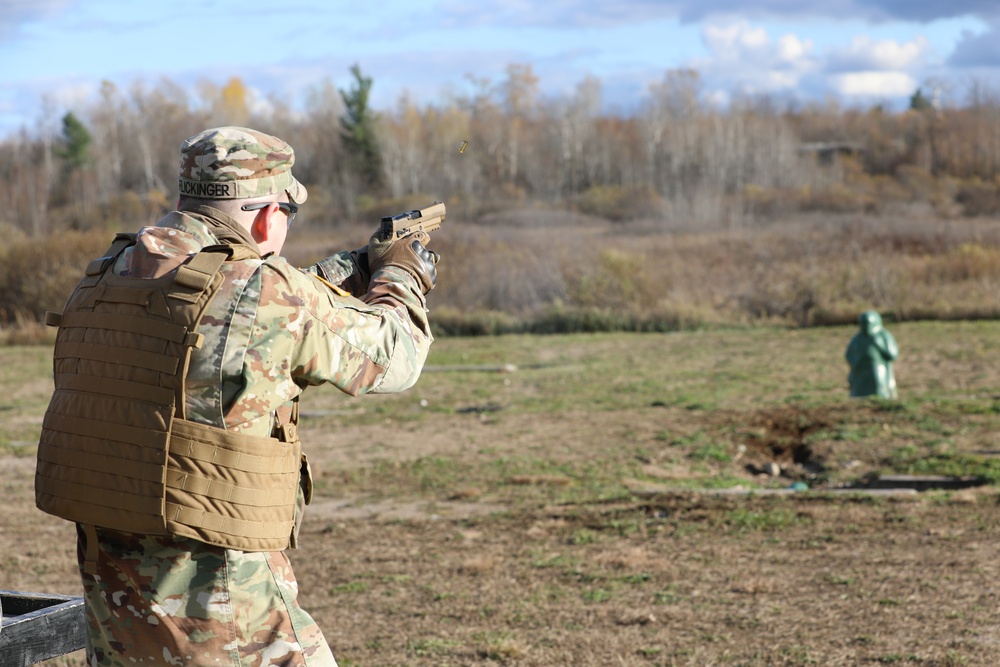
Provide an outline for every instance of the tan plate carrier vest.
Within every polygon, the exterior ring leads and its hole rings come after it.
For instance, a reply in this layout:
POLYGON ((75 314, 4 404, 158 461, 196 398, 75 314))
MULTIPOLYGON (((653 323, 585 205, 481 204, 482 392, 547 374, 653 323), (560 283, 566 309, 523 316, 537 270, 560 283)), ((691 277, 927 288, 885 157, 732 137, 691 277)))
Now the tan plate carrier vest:
POLYGON ((184 419, 184 381, 192 348, 200 348, 204 337, 194 329, 224 278, 219 270, 224 261, 258 256, 246 246, 213 246, 205 248, 177 269, 155 280, 116 276, 111 269, 119 255, 136 240, 133 234, 119 234, 105 256, 91 262, 62 314, 47 313, 47 324, 59 326, 54 352, 55 391, 43 421, 35 483, 37 507, 46 512, 81 524, 146 535, 167 535, 191 538, 213 545, 245 551, 273 551, 288 548, 294 527, 302 448, 296 434, 297 408, 290 423, 276 427, 277 437, 244 436, 184 419))

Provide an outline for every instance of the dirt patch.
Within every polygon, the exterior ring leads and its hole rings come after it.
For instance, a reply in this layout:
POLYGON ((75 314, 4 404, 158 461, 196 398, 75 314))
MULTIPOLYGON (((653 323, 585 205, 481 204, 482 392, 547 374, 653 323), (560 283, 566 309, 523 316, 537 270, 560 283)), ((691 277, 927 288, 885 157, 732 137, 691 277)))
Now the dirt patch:
MULTIPOLYGON (((741 665, 992 665, 1000 643, 996 622, 1000 568, 994 552, 1000 525, 1000 506, 992 490, 901 500, 869 498, 827 499, 803 496, 730 498, 681 493, 650 499, 581 504, 498 503, 487 494, 449 489, 414 498, 342 496, 332 489, 320 494, 306 516, 302 549, 290 553, 301 585, 301 602, 321 623, 343 666, 438 665, 741 665)), ((65 593, 77 590, 71 526, 32 510, 30 459, 1 458, 7 512, 2 526, 4 587, 16 590, 65 593)), ((781 409, 739 423, 765 430, 759 452, 773 456, 801 443, 816 423, 834 423, 837 412, 789 412, 781 409)), ((654 410, 644 415, 592 415, 556 439, 588 442, 629 425, 633 433, 682 432, 689 425, 663 423, 670 411, 654 410)), ((402 454, 404 445, 417 443, 422 455, 444 450, 459 458, 476 456, 446 440, 453 433, 433 422, 381 451, 402 454)), ((348 455, 371 462, 346 445, 319 447, 322 459, 348 455)), ((494 427, 474 418, 461 424, 480 436, 494 427)), ((82 666, 82 655, 75 654, 49 664, 82 666)), ((515 434, 528 425, 505 420, 503 433, 515 434)), ((514 436, 509 447, 525 445, 514 436)))
MULTIPOLYGON (((739 423, 745 425, 746 435, 743 441, 747 448, 747 457, 774 461, 784 464, 816 464, 809 446, 809 435, 829 429, 831 425, 841 422, 839 418, 847 408, 822 408, 778 407, 764 410, 756 411, 740 417, 739 423)), ((856 411, 852 410, 851 417, 856 417, 856 411)))
MULTIPOLYGON (((858 402, 833 404, 813 407, 799 406, 772 406, 755 410, 718 413, 715 418, 721 429, 729 431, 748 472, 758 474, 779 470, 783 477, 794 480, 806 480, 817 486, 840 486, 863 482, 892 454, 884 448, 873 448, 867 435, 877 430, 883 434, 891 432, 898 419, 899 406, 890 404, 882 405, 858 402)), ((896 427, 900 447, 908 444, 904 430, 896 427)))
MULTIPOLYGON (((893 405, 846 400, 840 356, 850 331, 810 330, 763 336, 752 331, 653 336, 489 340, 489 354, 478 354, 470 341, 442 340, 450 362, 518 363, 517 374, 428 373, 408 395, 344 401, 316 391, 302 425, 303 440, 317 475, 317 492, 303 527, 302 548, 289 553, 299 578, 301 603, 319 620, 343 667, 478 665, 663 667, 825 665, 985 666, 997 664, 1000 502, 993 486, 891 497, 793 492, 793 482, 804 479, 810 488, 831 487, 884 469, 906 474, 909 461, 990 467, 1000 428, 1000 403, 996 401, 995 326, 898 326, 908 360, 899 375, 903 400, 893 405), (767 462, 780 466, 776 477, 755 472, 767 462), (754 489, 759 495, 724 495, 733 488, 754 489)), ((78 591, 73 527, 34 510, 33 461, 16 448, 0 458, 0 486, 7 506, 0 527, 2 588, 63 594, 78 591)), ((82 655, 53 663, 82 667, 82 655)))
POLYGON ((332 528, 295 557, 300 576, 325 583, 308 596, 342 657, 354 664, 699 665, 724 663, 751 665, 990 664, 998 640, 993 614, 998 596, 991 583, 997 572, 991 538, 960 518, 969 511, 996 525, 996 503, 929 506, 923 502, 878 504, 729 500, 688 497, 658 504, 626 504, 599 510, 570 507, 541 508, 468 521, 412 521, 384 524, 350 520, 332 528))

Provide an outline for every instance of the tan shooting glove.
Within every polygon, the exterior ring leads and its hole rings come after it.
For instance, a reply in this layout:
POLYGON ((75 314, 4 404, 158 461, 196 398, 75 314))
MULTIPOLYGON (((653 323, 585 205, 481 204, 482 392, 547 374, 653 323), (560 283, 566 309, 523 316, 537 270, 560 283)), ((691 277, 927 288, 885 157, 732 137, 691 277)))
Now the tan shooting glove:
POLYGON ((430 240, 427 232, 419 231, 394 241, 383 241, 373 236, 368 246, 368 262, 372 276, 384 266, 395 266, 405 269, 417 279, 425 295, 436 285, 436 267, 439 257, 437 253, 427 249, 424 244, 430 240))

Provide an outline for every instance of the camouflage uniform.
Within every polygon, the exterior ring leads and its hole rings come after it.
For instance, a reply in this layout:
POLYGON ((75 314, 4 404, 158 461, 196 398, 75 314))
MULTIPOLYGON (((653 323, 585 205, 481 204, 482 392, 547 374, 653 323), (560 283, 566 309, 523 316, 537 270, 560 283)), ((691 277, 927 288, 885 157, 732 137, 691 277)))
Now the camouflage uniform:
MULTIPOLYGON (((205 343, 192 353, 186 384, 187 419, 249 435, 269 436, 278 415, 286 415, 305 386, 329 383, 351 395, 405 390, 417 380, 432 340, 426 316, 425 298, 414 275, 398 267, 381 268, 366 282, 348 252, 342 252, 301 271, 277 255, 224 263, 224 282, 198 326, 205 343)), ((130 534, 98 528, 96 574, 83 570, 88 535, 81 528, 78 543, 88 620, 88 659, 91 665, 337 665, 318 626, 297 604, 297 583, 284 552, 252 553, 212 546, 192 539, 130 534)), ((277 139, 242 128, 219 128, 194 137, 182 146, 181 191, 191 196, 207 193, 240 199, 287 191, 293 202, 305 201, 306 189, 291 177, 292 150, 277 139)), ((123 276, 152 277, 171 271, 204 246, 234 242, 257 248, 248 232, 235 220, 207 203, 170 213, 156 225, 140 230, 136 244, 121 255, 113 270, 123 276)))

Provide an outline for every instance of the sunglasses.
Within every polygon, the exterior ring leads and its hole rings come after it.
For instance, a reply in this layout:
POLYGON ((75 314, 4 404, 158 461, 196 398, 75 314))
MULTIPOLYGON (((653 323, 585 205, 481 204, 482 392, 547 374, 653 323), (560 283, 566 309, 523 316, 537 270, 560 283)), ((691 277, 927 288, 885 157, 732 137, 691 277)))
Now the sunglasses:
POLYGON ((287 216, 287 224, 289 228, 299 208, 297 204, 286 202, 258 202, 260 203, 248 204, 241 206, 241 210, 248 211, 259 210, 267 207, 272 203, 277 203, 279 209, 285 212, 287 216))

